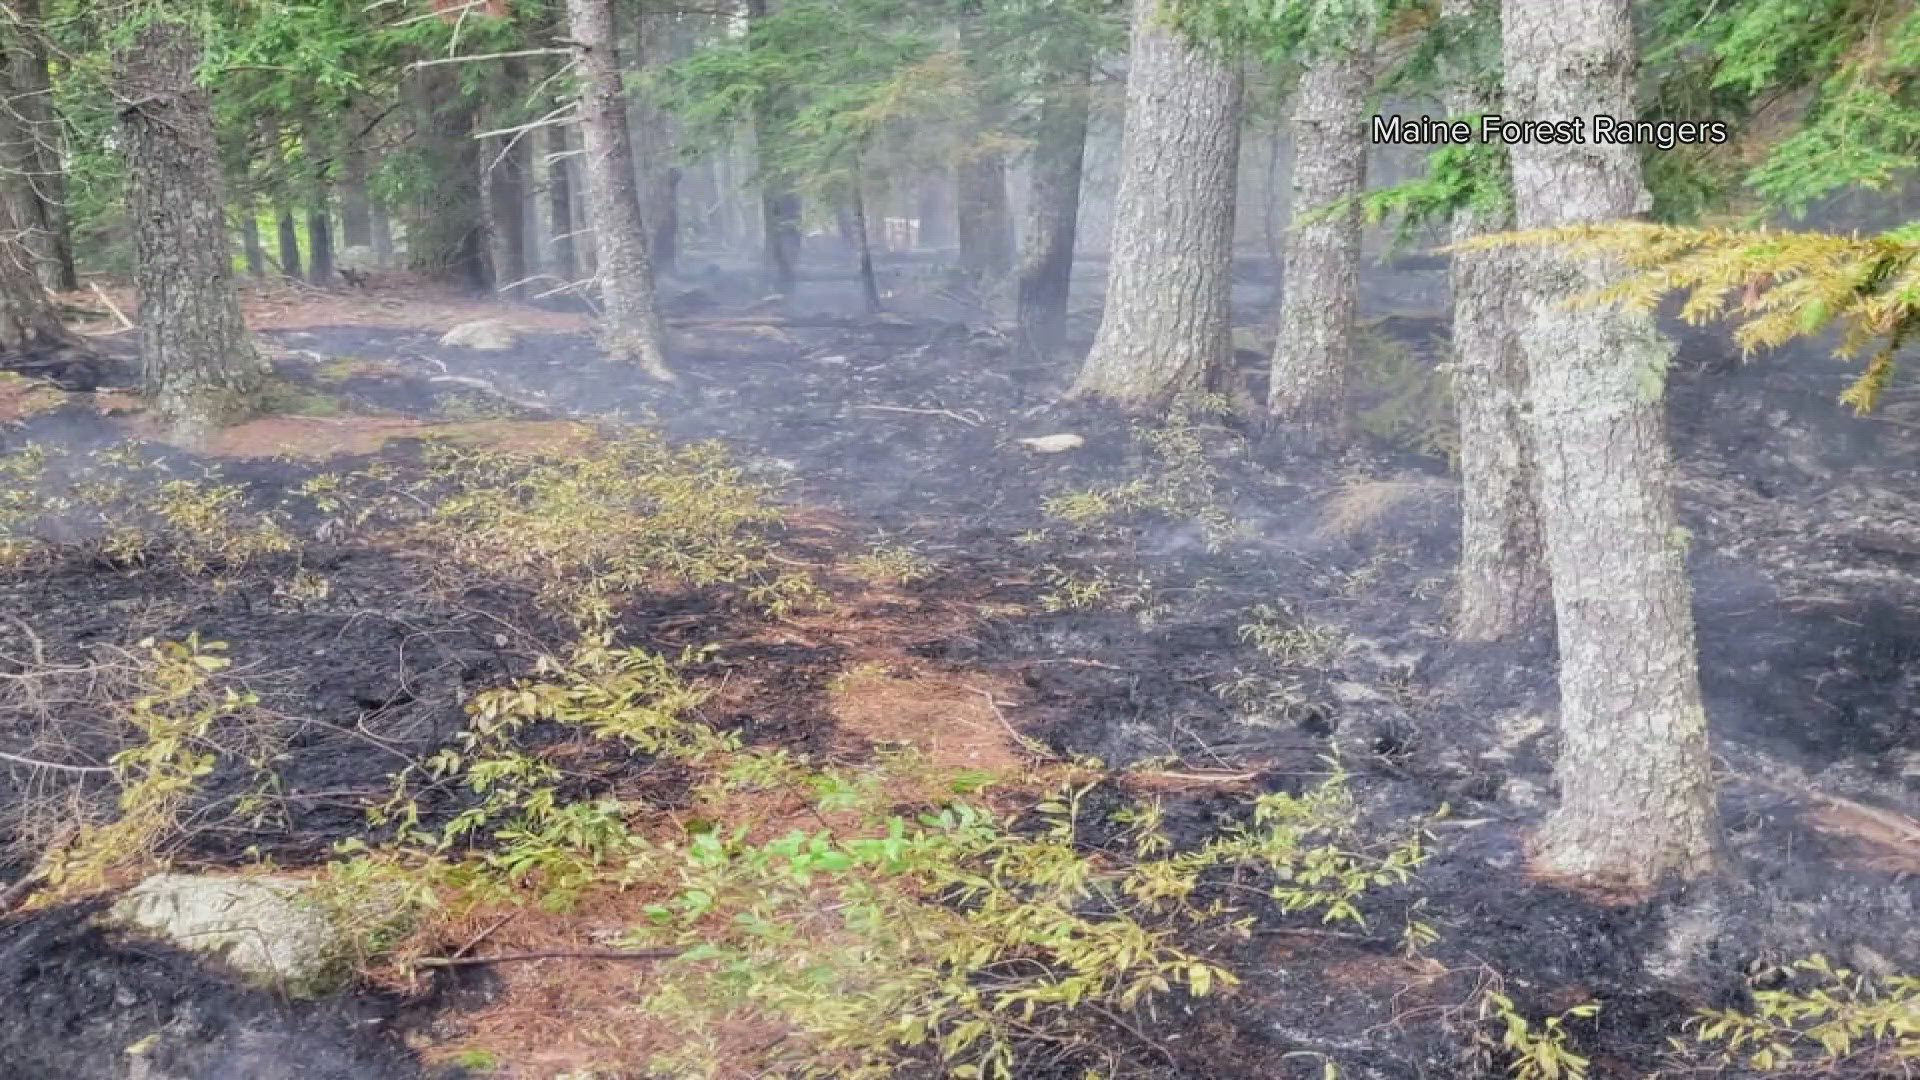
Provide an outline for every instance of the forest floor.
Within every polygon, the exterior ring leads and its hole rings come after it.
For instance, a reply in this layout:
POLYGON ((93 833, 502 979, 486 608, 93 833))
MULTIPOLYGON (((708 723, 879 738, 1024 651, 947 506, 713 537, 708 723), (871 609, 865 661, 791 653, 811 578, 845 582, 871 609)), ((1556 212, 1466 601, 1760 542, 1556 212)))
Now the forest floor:
MULTIPOLYGON (((1552 798, 1554 688, 1547 645, 1460 648, 1447 635, 1457 495, 1415 375, 1445 329, 1436 311, 1372 304, 1387 385, 1369 386, 1377 437, 1336 462, 1277 459, 1243 426, 1196 408, 1156 426, 1058 398, 1072 371, 1021 360, 999 332, 950 317, 791 315, 689 289, 671 302, 677 386, 652 384, 600 355, 576 314, 420 295, 278 293, 254 299, 249 316, 275 351, 281 410, 187 453, 161 442, 114 369, 90 392, 0 374, 0 462, 39 455, 1 521, 39 545, 0 574, 0 752, 98 769, 130 736, 99 718, 150 639, 227 642, 226 678, 258 696, 272 748, 268 794, 234 751, 214 766, 155 852, 176 868, 319 873, 342 841, 390 837, 367 823, 402 771, 459 742, 476 697, 565 656, 588 591, 500 537, 380 528, 325 495, 359 484, 367 507, 443 501, 449 461, 594 461, 631 428, 723 444, 743 483, 776 490, 781 520, 751 522, 761 584, 803 573, 816 589, 786 604, 714 583, 639 590, 607 622, 619 642, 679 660, 704 726, 815 764, 856 770, 909 746, 924 766, 890 796, 901 806, 934 805, 943 776, 1001 776, 987 803, 1023 821, 1061 775, 1086 780, 1073 812, 1079 849, 1118 860, 1133 836, 1116 811, 1158 801, 1177 849, 1246 825, 1258 795, 1313 792, 1340 757, 1356 822, 1344 845, 1426 831, 1427 857, 1411 880, 1365 891, 1354 922, 1249 902, 1247 935, 1196 934, 1191 948, 1242 980, 1231 993, 1169 994, 1020 1045, 1015 1075, 1217 1077, 1465 1077, 1504 1075, 1530 1045, 1504 1046, 1489 992, 1505 994, 1539 1039, 1545 1018, 1594 1001, 1599 1014, 1564 1021, 1595 1076, 1730 1075, 1669 1051, 1693 1009, 1744 1007, 1793 960, 1819 953, 1871 974, 1920 973, 1920 575, 1920 411, 1899 391, 1879 419, 1855 420, 1832 402, 1845 370, 1801 355, 1737 365, 1709 333, 1683 336, 1670 417, 1733 872, 1719 885, 1632 905, 1579 895, 1527 876, 1523 843, 1552 798), (172 493, 140 504, 145 541, 116 545, 100 489, 172 493), (513 348, 485 352, 440 345, 441 332, 480 317, 518 330, 513 348), (1019 440, 1065 434, 1082 444, 1045 453, 1019 440)), ((641 1006, 674 967, 578 956, 421 970, 407 959, 601 950, 633 928, 652 885, 626 883, 545 907, 498 897, 449 912, 367 964, 365 981, 314 1003, 249 989, 207 963, 92 923, 100 899, 66 899, 0 920, 0 1076, 399 1077, 449 1069, 502 1077, 644 1076, 641 1063, 695 1040, 641 1006)), ((514 749, 555 765, 568 800, 620 800, 636 833, 681 835, 715 811, 693 764, 592 740, 550 717, 510 733, 514 749)), ((0 772, 5 880, 19 877, 98 805, 106 778, 10 762, 0 772)), ((726 1076, 758 1075, 786 1033, 739 1012, 700 1033, 726 1076)), ((827 824, 818 805, 779 789, 724 804, 754 838, 827 824)), ((442 825, 474 801, 444 776, 412 796, 424 822, 442 825)), ((1376 297, 1431 295, 1431 281, 1380 272, 1376 297)), ((97 340, 124 364, 132 345, 107 322, 97 340)), ((1260 341, 1240 356, 1257 391, 1260 341)))

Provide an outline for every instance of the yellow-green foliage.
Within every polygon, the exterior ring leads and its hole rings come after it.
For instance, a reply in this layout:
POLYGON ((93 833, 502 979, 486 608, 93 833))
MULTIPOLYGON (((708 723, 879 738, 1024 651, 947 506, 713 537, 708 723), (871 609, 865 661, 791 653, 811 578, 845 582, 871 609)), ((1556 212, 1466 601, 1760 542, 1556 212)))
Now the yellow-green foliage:
POLYGON ((1460 248, 1533 245, 1563 247, 1573 254, 1604 256, 1620 260, 1630 272, 1623 281, 1578 300, 1590 304, 1618 304, 1649 311, 1670 293, 1688 292, 1681 316, 1694 324, 1725 317, 1740 321, 1734 339, 1747 351, 1778 346, 1796 338, 1816 335, 1837 322, 1843 331, 1837 353, 1848 359, 1875 345, 1862 376, 1840 398, 1861 413, 1872 410, 1891 379, 1896 355, 1920 325, 1920 238, 1913 227, 1876 238, 1805 232, 1687 228, 1632 221, 1503 234, 1466 241, 1460 248))
POLYGON ((117 817, 107 823, 83 823, 71 844, 46 854, 42 868, 51 887, 44 900, 100 888, 112 872, 155 860, 159 847, 177 831, 180 816, 202 778, 213 770, 221 753, 246 752, 262 776, 270 750, 257 731, 215 736, 214 727, 224 720, 249 718, 259 703, 255 694, 215 680, 230 664, 222 642, 201 642, 195 635, 182 642, 142 642, 147 654, 134 670, 133 696, 118 705, 119 718, 132 728, 137 741, 111 757, 109 765, 119 788, 117 817))
POLYGON ((1153 455, 1154 463, 1149 474, 1109 488, 1062 492, 1048 498, 1041 507, 1046 514, 1081 529, 1094 529, 1126 515, 1150 511, 1175 520, 1192 520, 1200 523, 1209 550, 1217 550, 1237 534, 1218 469, 1208 454, 1205 418, 1231 411, 1231 403, 1216 395, 1185 395, 1175 401, 1163 426, 1139 429, 1136 434, 1153 455))
POLYGON ((882 584, 906 584, 923 579, 933 571, 933 563, 907 543, 877 543, 865 553, 847 564, 849 570, 858 577, 882 584))
POLYGON ((1050 612, 1107 608, 1124 611, 1136 611, 1148 608, 1153 594, 1152 583, 1143 572, 1130 580, 1123 580, 1107 568, 1093 567, 1083 572, 1049 565, 1044 572, 1049 587, 1039 597, 1043 609, 1050 612))
POLYGON ((635 431, 588 454, 553 455, 437 446, 428 455, 435 495, 417 533, 458 565, 527 584, 553 609, 589 626, 606 620, 622 597, 650 588, 677 585, 745 584, 754 598, 779 613, 820 595, 803 577, 773 572, 765 529, 781 521, 764 490, 744 480, 716 443, 673 448, 656 434, 635 431))
POLYGON ((1346 645, 1338 631, 1293 614, 1279 606, 1262 604, 1250 609, 1250 619, 1238 628, 1239 638, 1265 655, 1283 664, 1307 666, 1326 663, 1336 657, 1346 645))
POLYGON ((1423 453, 1453 458, 1459 448, 1451 390, 1443 372, 1412 349, 1372 327, 1361 335, 1356 345, 1355 395, 1368 403, 1356 415, 1360 428, 1376 438, 1423 453))
POLYGON ((1851 1069, 1892 1076, 1920 1061, 1920 978, 1899 976, 1878 980, 1834 965, 1818 954, 1790 965, 1797 982, 1790 988, 1752 991, 1752 1010, 1703 1010, 1689 1022, 1695 1045, 1674 1039, 1674 1053, 1693 1061, 1706 1049, 1715 1066, 1797 1075, 1852 1075, 1851 1069))
POLYGON ((1080 845, 1079 828, 1096 775, 1068 781, 1035 808, 1039 827, 1014 828, 1016 820, 965 798, 905 816, 889 803, 885 778, 864 770, 809 771, 781 754, 738 763, 718 784, 805 791, 819 817, 858 815, 859 825, 793 831, 766 842, 751 841, 745 828, 712 821, 666 855, 680 866, 675 894, 648 909, 652 926, 634 935, 636 946, 682 946, 688 951, 663 969, 648 1011, 685 1025, 685 1051, 652 1063, 677 1075, 713 1075, 720 1065, 703 1053, 705 1025, 747 1013, 776 1021, 799 1034, 774 1051, 773 1071, 812 1076, 890 1078, 911 1061, 933 1057, 950 1076, 1010 1078, 1017 1042, 1044 1041, 1105 1058, 1104 1076, 1125 1069, 1126 1057, 1099 1050, 1099 1027, 1085 1017, 1133 1009, 1177 988, 1197 997, 1234 988, 1238 978, 1185 943, 1193 933, 1245 934, 1251 924, 1233 891, 1205 887, 1230 879, 1292 912, 1318 912, 1323 922, 1362 922, 1355 902, 1368 891, 1405 881, 1424 856, 1418 836, 1381 850, 1350 851, 1354 811, 1341 775, 1303 796, 1267 795, 1256 801, 1252 820, 1190 851, 1174 852, 1156 803, 1139 804, 1117 817, 1132 837, 1128 847, 1093 854, 1080 845))
POLYGON ((1548 1016, 1538 1028, 1517 1010, 1513 1000, 1491 986, 1479 996, 1478 1019, 1499 1029, 1498 1046, 1509 1060, 1509 1075, 1516 1080, 1583 1080, 1588 1074, 1589 1060, 1568 1048, 1569 1034, 1564 1024, 1571 1018, 1587 1019, 1599 1014, 1600 1004, 1592 1002, 1574 1006, 1556 1016, 1548 1016))

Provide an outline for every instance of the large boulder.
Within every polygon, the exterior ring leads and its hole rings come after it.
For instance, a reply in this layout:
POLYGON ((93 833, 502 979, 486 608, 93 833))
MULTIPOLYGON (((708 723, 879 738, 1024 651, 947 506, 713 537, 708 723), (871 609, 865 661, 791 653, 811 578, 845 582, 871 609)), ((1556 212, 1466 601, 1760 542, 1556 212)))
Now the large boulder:
POLYGON ((110 922, 144 931, 185 949, 216 957, 252 981, 296 995, 322 992, 335 974, 344 951, 338 930, 326 909, 311 898, 311 882, 286 877, 163 874, 146 879, 123 895, 107 913, 110 922))
POLYGON ((509 327, 497 320, 487 319, 463 323, 452 328, 441 337, 440 344, 444 347, 466 349, 476 351, 509 351, 518 345, 518 335, 509 327))

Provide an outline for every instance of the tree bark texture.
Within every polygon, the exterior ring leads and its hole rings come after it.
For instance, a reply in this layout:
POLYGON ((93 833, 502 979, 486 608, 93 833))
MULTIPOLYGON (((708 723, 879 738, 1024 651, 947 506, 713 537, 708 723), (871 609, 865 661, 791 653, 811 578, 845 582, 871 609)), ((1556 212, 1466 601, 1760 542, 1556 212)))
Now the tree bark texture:
POLYGON ((24 161, 34 197, 31 216, 24 224, 33 230, 31 246, 41 260, 40 275, 50 289, 75 292, 79 287, 71 236, 64 157, 65 140, 63 126, 53 107, 48 44, 42 32, 40 0, 7 0, 13 20, 6 60, 14 92, 13 100, 26 150, 24 161))
POLYGON ((323 143, 309 132, 306 142, 308 170, 308 204, 307 217, 309 244, 308 280, 312 285, 324 287, 334 283, 334 259, 331 224, 331 181, 327 174, 327 151, 323 143))
MULTIPOLYGON (((1717 869, 1720 847, 1705 716, 1701 701, 1685 553, 1669 490, 1671 468, 1662 407, 1662 381, 1671 349, 1648 316, 1616 310, 1571 310, 1565 300, 1617 280, 1617 266, 1531 250, 1519 258, 1513 277, 1528 317, 1521 336, 1527 361, 1544 533, 1557 623, 1561 698, 1560 804, 1536 838, 1535 868, 1591 886, 1639 892, 1668 877, 1694 879, 1717 869)), ((1505 0, 1503 7, 1504 114, 1529 121, 1633 115, 1636 59, 1629 0, 1588 3, 1574 19, 1559 0, 1505 0)), ((1525 229, 1622 219, 1650 209, 1637 147, 1629 145, 1520 143, 1510 148, 1518 226, 1525 229)))
MULTIPOLYGON (((1517 333, 1525 312, 1515 303, 1506 250, 1454 251, 1449 266, 1452 305, 1451 384, 1456 410, 1462 490, 1461 551, 1455 631, 1456 640, 1476 642, 1510 639, 1545 625, 1552 604, 1534 487, 1536 469, 1525 407, 1527 391, 1526 362, 1517 333)), ((1492 112, 1497 92, 1478 71, 1455 69, 1447 96, 1448 111, 1455 118, 1492 112)), ((1510 208, 1465 206, 1454 213, 1451 238, 1456 244, 1483 233, 1506 231, 1512 224, 1510 208)), ((1493 4, 1485 0, 1445 0, 1444 16, 1463 21, 1493 4)))
MULTIPOLYGON (((497 293, 516 298, 524 296, 528 262, 523 225, 523 209, 526 143, 524 138, 508 135, 489 138, 484 149, 483 178, 492 276, 497 293)), ((517 57, 501 61, 502 95, 514 101, 523 93, 526 81, 525 68, 517 57)))
POLYGON ((1040 101, 1036 143, 1030 163, 1030 188, 1026 234, 1016 288, 1016 323, 1022 348, 1035 359, 1055 356, 1065 345, 1067 313, 1075 251, 1089 110, 1091 57, 1075 57, 1049 83, 1040 101))
POLYGON ((244 256, 248 269, 249 276, 256 280, 263 280, 266 275, 266 260, 260 233, 258 218, 254 206, 242 207, 240 225, 244 256))
POLYGON ((1105 308, 1097 335, 1073 391, 1075 396, 1104 398, 1138 408, 1158 405, 1187 390, 1218 389, 1230 369, 1230 292, 1242 81, 1237 62, 1195 48, 1165 23, 1161 0, 1134 0, 1119 187, 1115 200, 1105 308))
POLYGON ((1271 370, 1269 408, 1293 447, 1318 452, 1341 444, 1349 437, 1348 380, 1354 358, 1362 219, 1357 199, 1364 191, 1368 145, 1366 107, 1372 84, 1370 52, 1359 46, 1313 59, 1302 75, 1293 102, 1290 222, 1284 242, 1283 293, 1271 370))
POLYGON ((664 326, 657 309, 647 233, 642 220, 620 74, 615 50, 611 0, 567 0, 568 34, 581 78, 579 109, 589 210, 598 255, 600 288, 604 309, 602 343, 616 358, 636 363, 650 376, 665 381, 674 380, 663 359, 664 326))
MULTIPOLYGON (((0 191, 0 354, 12 358, 46 349, 79 346, 79 340, 64 329, 40 272, 41 266, 35 253, 25 241, 27 230, 19 219, 32 212, 31 194, 24 185, 13 184, 0 191)), ((0 110, 0 144, 9 144, 19 136, 15 128, 19 121, 7 110, 0 110)))
POLYGON ((234 281, 209 98, 194 80, 201 49, 189 27, 155 16, 114 59, 117 90, 122 102, 120 134, 127 164, 129 216, 134 236, 143 376, 146 391, 158 411, 192 436, 214 425, 243 418, 257 408, 266 368, 244 324, 234 281))

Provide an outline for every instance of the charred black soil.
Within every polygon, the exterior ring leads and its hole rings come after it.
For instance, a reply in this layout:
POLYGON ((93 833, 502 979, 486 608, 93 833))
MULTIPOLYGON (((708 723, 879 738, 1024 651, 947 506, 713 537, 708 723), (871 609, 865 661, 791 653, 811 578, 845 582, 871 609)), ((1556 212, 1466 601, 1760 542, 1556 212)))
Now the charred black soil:
MULTIPOLYGON (((779 538, 786 560, 819 566, 879 543, 911 546, 932 568, 885 601, 832 585, 863 616, 901 624, 904 655, 1018 688, 1004 718, 1057 752, 1151 766, 1177 779, 1167 810, 1177 840, 1244 813, 1244 791, 1300 789, 1341 754, 1370 828, 1402 828, 1448 806, 1433 856, 1412 884, 1369 901, 1365 930, 1322 926, 1270 911, 1229 959, 1246 983, 1234 997, 1178 1000, 1113 1027, 1114 1042, 1165 1077, 1316 1077, 1326 1057, 1357 1078, 1500 1076, 1473 1001, 1500 986, 1533 1018, 1597 999, 1601 1014, 1569 1025, 1598 1077, 1648 1076, 1691 1008, 1740 1004, 1769 966, 1820 951, 1867 971, 1920 971, 1915 839, 1897 834, 1920 810, 1920 618, 1913 572, 1920 555, 1920 446, 1899 393, 1879 420, 1857 420, 1832 402, 1848 373, 1815 355, 1768 357, 1742 367, 1713 336, 1687 334, 1669 397, 1683 513, 1691 533, 1702 673, 1719 754, 1733 870, 1726 883, 1644 904, 1610 907, 1527 878, 1523 840, 1552 801, 1554 687, 1549 646, 1456 648, 1447 634, 1454 495, 1443 459, 1385 442, 1331 463, 1265 453, 1257 432, 1199 417, 1178 463, 1128 416, 1056 401, 1071 371, 1024 360, 992 329, 933 318, 797 318, 728 313, 708 296, 676 319, 678 386, 658 386, 605 359, 586 336, 531 332, 505 353, 441 348, 437 332, 343 327, 274 332, 288 384, 351 415, 462 422, 544 419, 656 424, 678 440, 717 439, 796 507, 825 509, 832 527, 789 524, 779 538), (1044 510, 1048 499, 1170 473, 1189 501, 1075 526, 1044 510), (1400 930, 1418 918, 1440 934, 1416 959, 1403 955, 1400 930), (1071 432, 1083 446, 1041 454, 1018 440, 1071 432)), ((32 572, 0 578, 0 602, 34 630, 0 621, 0 652, 72 662, 100 645, 200 633, 261 674, 282 745, 278 817, 196 833, 172 857, 187 865, 313 865, 364 823, 395 769, 456 733, 470 694, 523 675, 561 630, 525 591, 478 581, 429 589, 433 552, 317 541, 231 574, 194 575, 113 564, 85 545, 32 572), (285 584, 302 567, 333 583, 325 596, 291 594, 285 584)), ((423 1031, 425 1013, 351 996, 318 1006, 288 1006, 159 947, 112 938, 71 905, 0 923, 9 1023, 0 1034, 0 1076, 125 1076, 127 1046, 165 1031, 161 1076, 267 1076, 295 1061, 302 1076, 413 1076, 396 1031, 423 1031)), ((715 645, 692 674, 744 679, 706 718, 755 744, 844 753, 827 698, 870 639, 769 619, 697 590, 645 600, 621 617, 628 638, 661 651, 715 645)), ((81 401, 0 430, 0 446, 109 447, 126 431, 81 401)), ((569 783, 674 806, 687 778, 656 762, 579 761, 569 783)), ((268 503, 332 463, 260 458, 209 463, 268 503)), ((1404 312, 1381 325, 1416 355, 1433 349, 1434 321, 1404 312)), ((405 432, 362 459, 406 469, 419 459, 405 432)), ((236 799, 239 777, 215 773, 205 798, 236 799)), ((69 749, 96 763, 115 747, 76 736, 69 749)), ((1413 268, 1399 294, 1431 293, 1430 268, 1413 268)), ((11 771, 8 797, 32 795, 32 771, 11 771)), ((453 813, 460 793, 439 791, 429 811, 453 813)), ((1037 1054, 1022 1076, 1068 1068, 1037 1054)))

